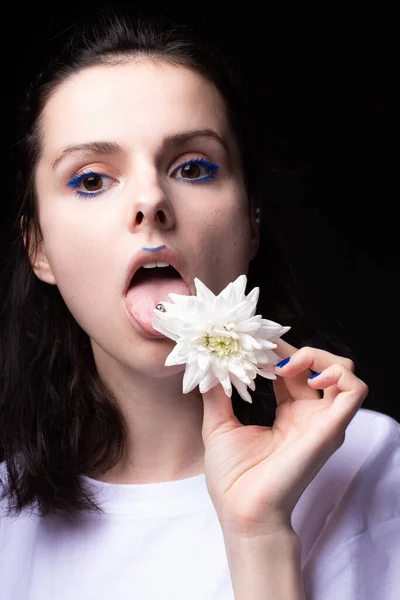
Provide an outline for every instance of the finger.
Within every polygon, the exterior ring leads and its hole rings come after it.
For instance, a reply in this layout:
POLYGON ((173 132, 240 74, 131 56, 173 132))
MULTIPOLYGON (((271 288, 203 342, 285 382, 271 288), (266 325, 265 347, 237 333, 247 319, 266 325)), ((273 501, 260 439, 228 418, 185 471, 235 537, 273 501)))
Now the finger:
POLYGON ((285 358, 291 356, 296 352, 298 351, 298 348, 292 345, 280 338, 279 338, 273 342, 277 345, 277 348, 273 351, 280 356, 281 358, 285 358))
POLYGON ((325 390, 324 399, 329 397, 329 392, 332 387, 340 391, 331 397, 332 403, 329 409, 330 414, 334 424, 342 430, 346 429, 367 396, 369 391, 367 384, 359 378, 343 364, 334 364, 323 370, 320 374, 309 381, 310 386, 325 390))
MULTIPOLYGON (((277 377, 277 379, 273 381, 273 388, 276 401, 278 406, 279 405, 285 402, 295 402, 289 391, 286 384, 286 380, 281 377, 277 377)), ((308 388, 311 393, 314 391, 308 388)))
POLYGON ((231 397, 227 396, 222 385, 219 384, 202 395, 204 408, 202 432, 204 442, 219 429, 233 428, 242 425, 236 417, 233 410, 231 397))
MULTIPOLYGON (((283 377, 284 387, 276 382, 281 380, 280 378, 273 384, 276 389, 276 399, 278 405, 284 402, 306 399, 320 398, 320 393, 316 390, 312 389, 308 384, 308 379, 312 373, 310 369, 300 370, 295 374, 287 373, 287 369, 278 367, 274 370, 276 375, 283 377)), ((273 350, 279 356, 290 359, 300 350, 281 339, 275 341, 277 348, 273 350)))
POLYGON ((354 372, 354 363, 351 359, 333 354, 324 350, 307 346, 306 346, 287 356, 290 360, 284 365, 276 370, 275 372, 290 377, 295 376, 303 371, 309 369, 316 372, 320 372, 333 364, 340 364, 344 366, 349 370, 354 372))

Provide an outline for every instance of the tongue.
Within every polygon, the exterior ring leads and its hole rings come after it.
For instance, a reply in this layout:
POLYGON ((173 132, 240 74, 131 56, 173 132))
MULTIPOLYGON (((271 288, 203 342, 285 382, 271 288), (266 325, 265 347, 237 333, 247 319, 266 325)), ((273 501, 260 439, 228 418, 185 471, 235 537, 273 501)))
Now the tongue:
POLYGON ((157 277, 135 283, 129 290, 126 297, 128 309, 144 330, 148 332, 159 336, 160 334, 153 328, 151 323, 154 316, 154 309, 158 304, 164 301, 171 302, 168 294, 173 293, 187 296, 191 295, 190 290, 182 279, 177 277, 173 279, 157 275, 157 277))

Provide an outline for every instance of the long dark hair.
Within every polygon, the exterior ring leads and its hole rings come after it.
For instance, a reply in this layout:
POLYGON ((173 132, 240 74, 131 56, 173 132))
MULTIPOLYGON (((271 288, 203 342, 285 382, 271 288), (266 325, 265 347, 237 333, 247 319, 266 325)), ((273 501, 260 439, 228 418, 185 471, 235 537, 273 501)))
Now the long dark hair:
MULTIPOLYGON (((41 152, 40 119, 44 106, 59 84, 72 74, 90 66, 129 58, 140 53, 188 67, 213 82, 225 100, 232 127, 241 148, 248 195, 265 194, 268 189, 265 155, 257 144, 257 125, 250 120, 252 111, 247 87, 217 49, 212 49, 209 41, 200 41, 192 31, 162 19, 136 20, 126 16, 103 13, 97 24, 83 25, 56 58, 52 58, 29 88, 20 115, 20 132, 15 146, 18 151, 17 191, 13 225, 7 244, 7 254, 1 302, 0 357, 0 459, 7 467, 3 495, 9 497, 10 512, 18 512, 35 503, 41 515, 60 511, 71 514, 84 510, 101 510, 84 487, 80 475, 105 472, 117 463, 123 453, 126 425, 113 396, 98 376, 89 339, 68 310, 57 288, 41 281, 33 273, 28 251, 34 252, 34 242, 41 239, 34 185, 34 173, 41 152), (262 189, 258 177, 260 164, 264 170, 262 189)), ((274 203, 268 198, 262 209, 262 239, 259 254, 251 263, 248 278, 248 288, 261 287, 259 314, 293 327, 287 339, 297 345, 322 341, 315 334, 310 316, 303 316, 301 296, 286 260, 282 235, 282 220, 274 212, 274 203)), ((271 382, 258 377, 252 405, 242 401, 234 390, 232 401, 235 414, 243 424, 273 425, 275 402, 271 382)))

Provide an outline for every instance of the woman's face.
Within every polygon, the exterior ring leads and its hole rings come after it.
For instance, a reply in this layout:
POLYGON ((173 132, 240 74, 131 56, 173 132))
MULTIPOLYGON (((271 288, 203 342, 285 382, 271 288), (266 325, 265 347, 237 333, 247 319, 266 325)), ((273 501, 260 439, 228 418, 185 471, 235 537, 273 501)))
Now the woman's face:
POLYGON ((254 217, 250 215, 239 154, 220 94, 212 84, 186 68, 144 58, 122 64, 91 67, 70 77, 56 89, 44 109, 42 125, 42 153, 36 172, 38 207, 43 240, 34 269, 38 277, 50 284, 56 284, 70 312, 89 336, 94 350, 141 372, 159 367, 158 373, 172 367, 163 367, 165 358, 174 343, 151 328, 152 310, 158 302, 169 301, 168 292, 195 294, 194 277, 198 278, 216 293, 247 270, 249 261, 256 254, 258 241, 254 217), (174 277, 161 267, 141 270, 127 295, 126 290, 132 270, 145 262, 174 263, 183 277, 174 277))

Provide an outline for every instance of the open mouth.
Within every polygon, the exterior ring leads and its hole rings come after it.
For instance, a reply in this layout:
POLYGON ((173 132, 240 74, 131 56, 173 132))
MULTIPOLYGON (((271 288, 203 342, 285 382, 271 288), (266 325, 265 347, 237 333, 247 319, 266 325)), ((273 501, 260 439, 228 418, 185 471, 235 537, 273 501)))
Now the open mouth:
POLYGON ((181 276, 175 268, 169 265, 164 267, 156 267, 150 268, 140 267, 133 276, 130 285, 129 290, 133 287, 149 281, 158 282, 156 281, 162 282, 177 279, 182 280, 181 276))
POLYGON ((154 316, 154 310, 158 304, 165 302, 172 302, 168 294, 173 293, 183 295, 191 295, 189 288, 176 269, 169 265, 168 266, 140 267, 133 276, 130 285, 126 298, 126 306, 129 312, 143 329, 148 332, 159 337, 160 335, 152 326, 152 320, 154 316))

